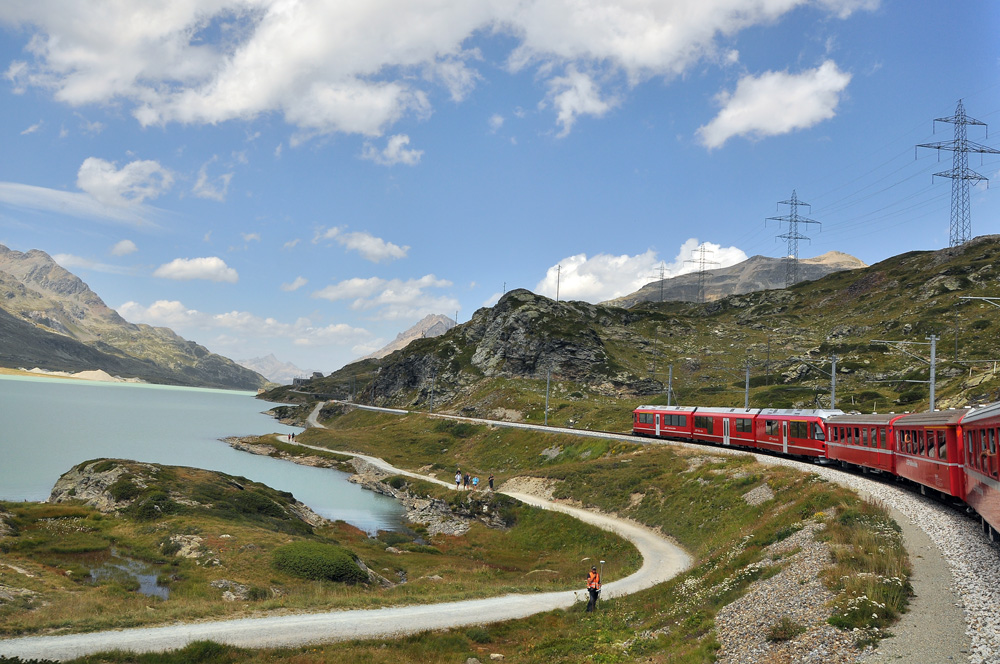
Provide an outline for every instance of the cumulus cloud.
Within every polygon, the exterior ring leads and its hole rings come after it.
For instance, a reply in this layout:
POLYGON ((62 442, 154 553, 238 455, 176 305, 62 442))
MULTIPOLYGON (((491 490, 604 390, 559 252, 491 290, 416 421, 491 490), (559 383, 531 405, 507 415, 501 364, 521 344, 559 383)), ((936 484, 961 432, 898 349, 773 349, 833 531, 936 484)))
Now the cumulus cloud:
POLYGON ((608 300, 635 292, 645 285, 658 280, 662 268, 665 279, 698 270, 699 266, 693 262, 701 247, 705 248, 706 260, 718 263, 709 267, 727 267, 748 259, 745 252, 735 247, 726 247, 692 238, 683 243, 673 261, 669 263, 660 259, 655 251, 651 249, 639 255, 618 255, 600 254, 590 257, 584 254, 567 257, 547 270, 545 276, 535 287, 536 292, 555 299, 557 292, 561 300, 581 300, 594 303, 608 300))
POLYGON ((354 232, 344 232, 343 227, 333 227, 328 229, 320 229, 314 238, 313 243, 317 243, 323 240, 332 240, 349 250, 358 252, 365 259, 376 263, 398 259, 406 257, 410 247, 397 245, 362 231, 354 232))
POLYGON ((373 161, 381 165, 389 165, 402 164, 412 166, 418 164, 423 154, 422 150, 407 149, 410 140, 407 135, 394 135, 388 139, 386 147, 380 151, 370 143, 366 143, 362 152, 362 158, 373 161))
POLYGON ((767 72, 758 76, 744 76, 733 92, 722 92, 716 97, 722 109, 711 122, 697 130, 701 142, 710 149, 721 147, 727 140, 735 136, 747 136, 754 139, 783 134, 806 128, 833 117, 841 96, 851 79, 851 75, 840 70, 832 60, 827 60, 817 68, 794 74, 784 72, 767 72))
POLYGON ((130 162, 119 170, 114 163, 98 158, 90 157, 83 162, 78 171, 77 178, 77 186, 104 205, 123 207, 140 204, 145 200, 156 198, 169 189, 173 182, 173 175, 156 161, 148 160, 130 162))
POLYGON ((118 242, 111 248, 110 253, 115 256, 121 257, 138 251, 137 247, 133 241, 126 239, 118 242))
POLYGON ((238 283, 238 275, 236 270, 227 266, 225 262, 219 257, 205 257, 189 259, 178 258, 157 268, 152 276, 176 280, 188 280, 199 279, 219 282, 238 283))
POLYGON ((350 300, 350 309, 358 311, 371 311, 375 319, 386 320, 413 319, 444 311, 456 311, 461 308, 457 299, 449 295, 435 295, 427 291, 431 289, 448 288, 452 286, 452 282, 429 275, 417 279, 404 280, 396 279, 388 280, 375 277, 365 279, 361 278, 352 278, 326 287, 313 293, 313 297, 327 300, 332 302, 350 300))
POLYGON ((285 323, 271 317, 261 317, 245 311, 232 311, 214 314, 188 308, 178 301, 160 300, 148 306, 131 301, 119 306, 117 312, 129 321, 203 333, 224 333, 237 336, 241 339, 287 339, 300 346, 356 345, 370 339, 372 335, 367 330, 344 324, 317 325, 308 318, 300 318, 292 323, 285 323))
MULTIPOLYGON (((300 1, 262 0, 179 0, 167 3, 121 3, 98 13, 88 4, 58 0, 0 4, 0 21, 30 34, 25 58, 11 63, 4 74, 17 94, 32 88, 50 90, 57 100, 75 106, 124 102, 143 126, 171 123, 211 124, 275 113, 296 129, 292 144, 320 134, 341 133, 378 137, 403 118, 426 118, 432 109, 431 98, 439 89, 456 103, 467 97, 484 75, 477 68, 481 55, 467 43, 478 34, 499 34, 509 46, 505 64, 512 73, 533 66, 550 93, 564 133, 581 114, 601 115, 611 104, 596 82, 631 87, 655 77, 677 77, 702 62, 720 63, 721 42, 729 43, 740 30, 774 24, 807 0, 526 0, 519 2, 413 0, 403 3, 380 0, 300 1), (554 79, 566 80, 553 91, 554 79), (584 70, 598 74, 580 78, 584 70)), ((814 4, 838 19, 877 7, 879 0, 814 0, 814 4)))
POLYGON ((298 275, 293 282, 289 283, 285 283, 281 285, 281 290, 288 292, 293 292, 299 289, 308 283, 308 280, 298 275))

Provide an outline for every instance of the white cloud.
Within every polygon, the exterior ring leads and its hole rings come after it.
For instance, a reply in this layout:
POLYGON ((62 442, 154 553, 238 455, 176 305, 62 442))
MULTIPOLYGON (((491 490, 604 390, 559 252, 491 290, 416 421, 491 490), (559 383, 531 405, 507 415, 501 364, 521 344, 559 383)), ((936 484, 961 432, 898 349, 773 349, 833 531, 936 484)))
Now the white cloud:
POLYGON ((698 270, 698 265, 686 262, 696 257, 696 253, 702 245, 706 249, 706 260, 720 263, 709 267, 726 267, 747 260, 746 253, 734 247, 725 247, 711 243, 699 243, 696 238, 688 239, 681 247, 672 263, 662 262, 653 249, 637 255, 619 255, 599 254, 592 257, 582 254, 568 257, 548 269, 545 277, 535 286, 535 291, 552 298, 556 297, 558 281, 559 298, 563 300, 581 300, 595 303, 623 296, 639 290, 643 285, 659 280, 661 266, 666 278, 698 270))
POLYGON ((240 233, 241 236, 245 242, 255 241, 258 242, 262 239, 259 233, 240 233))
POLYGON ((495 114, 490 117, 488 122, 491 133, 496 133, 503 125, 505 120, 503 116, 499 114, 495 114))
POLYGON ((557 122, 563 127, 558 136, 563 137, 569 134, 577 118, 582 115, 602 116, 619 103, 614 99, 602 100, 600 91, 591 76, 577 71, 574 67, 570 67, 566 76, 553 78, 549 85, 549 94, 551 102, 557 110, 557 122))
POLYGON ((721 147, 728 139, 738 135, 756 138, 778 135, 809 127, 833 117, 842 93, 851 79, 851 75, 840 70, 832 60, 827 60, 820 67, 795 74, 785 72, 767 72, 759 76, 746 76, 740 80, 734 92, 722 92, 716 97, 722 109, 710 123, 699 128, 697 132, 702 143, 710 149, 721 147))
POLYGON ((307 284, 308 280, 298 275, 293 282, 289 283, 285 283, 281 285, 281 290, 288 292, 292 292, 297 290, 307 284))
POLYGON ((91 194, 68 192, 11 182, 0 182, 0 203, 14 207, 82 218, 126 224, 140 227, 157 225, 151 220, 160 214, 160 210, 144 205, 134 205, 127 207, 106 204, 97 200, 91 194))
POLYGON ((344 324, 316 325, 309 318, 300 318, 293 323, 284 323, 271 317, 261 317, 248 312, 236 311, 213 314, 187 308, 180 301, 159 300, 147 307, 133 301, 127 302, 116 309, 118 313, 129 321, 172 328, 176 331, 193 331, 201 333, 222 331, 237 336, 242 340, 253 339, 287 339, 300 346, 324 346, 339 345, 352 346, 370 339, 372 335, 367 330, 344 324))
POLYGON ((20 132, 20 135, 28 135, 37 132, 42 126, 44 122, 40 121, 32 125, 20 132))
POLYGON ((110 251, 111 254, 118 257, 128 255, 139 250, 133 241, 126 239, 120 241, 113 246, 110 251))
POLYGON ((323 240, 333 240, 349 250, 358 252, 364 259, 377 263, 389 260, 394 260, 406 257, 410 247, 397 245, 362 231, 354 232, 344 232, 343 227, 332 227, 328 229, 319 229, 313 240, 314 245, 323 240))
POLYGON ((291 240, 284 243, 283 248, 287 250, 293 248, 299 244, 301 240, 298 238, 291 240))
POLYGON ((200 279, 218 282, 238 283, 237 271, 227 266, 221 258, 215 257, 204 257, 189 259, 177 258, 170 262, 162 265, 154 271, 153 276, 177 280, 185 280, 200 279))
POLYGON ((373 161, 381 165, 388 165, 403 164, 412 166, 418 164, 423 154, 423 150, 414 150, 406 148, 410 140, 407 135, 394 135, 389 138, 385 148, 380 151, 370 143, 366 143, 361 154, 362 158, 373 161))
POLYGON ((52 257, 55 262, 67 270, 83 269, 97 272, 122 275, 129 274, 131 270, 117 266, 70 254, 54 254, 52 257))
POLYGON ((173 175, 157 162, 151 160, 133 161, 118 169, 114 163, 90 156, 81 164, 77 176, 77 186, 105 205, 123 207, 140 204, 145 200, 156 198, 170 188, 173 182, 173 175))
MULTIPOLYGON (((714 64, 724 60, 718 52, 743 29, 772 25, 808 0, 525 0, 520 2, 413 0, 403 3, 381 0, 326 2, 322 0, 177 0, 167 3, 120 3, 95 12, 90 4, 55 0, 0 4, 0 21, 30 35, 24 59, 12 62, 4 74, 17 94, 34 87, 52 92, 56 100, 75 106, 124 102, 143 126, 168 123, 211 124, 275 113, 296 129, 292 145, 314 136, 338 132, 379 137, 402 118, 425 118, 431 111, 431 95, 440 90, 457 102, 467 97, 482 76, 476 67, 482 55, 467 45, 475 35, 497 34, 513 45, 505 61, 512 72, 534 66, 545 87, 555 78, 574 78, 572 72, 593 71, 589 86, 598 80, 631 87, 655 77, 675 77, 704 61, 714 64)), ((563 84, 556 109, 564 133, 580 114, 595 114, 607 100, 580 80, 563 84)), ((815 5, 838 18, 878 7, 878 0, 814 0, 815 5)))
POLYGON ((357 311, 374 311, 374 318, 383 320, 416 319, 432 313, 453 312, 461 309, 458 299, 451 296, 431 295, 427 290, 452 287, 452 282, 438 278, 433 275, 426 275, 418 279, 403 280, 397 279, 387 280, 375 277, 366 279, 358 278, 348 279, 314 292, 312 296, 334 302, 344 300, 351 300, 349 307, 357 311))
POLYGON ((197 197, 224 202, 228 192, 228 188, 234 174, 231 172, 210 178, 208 174, 208 166, 218 159, 214 157, 200 167, 196 182, 191 192, 197 197))

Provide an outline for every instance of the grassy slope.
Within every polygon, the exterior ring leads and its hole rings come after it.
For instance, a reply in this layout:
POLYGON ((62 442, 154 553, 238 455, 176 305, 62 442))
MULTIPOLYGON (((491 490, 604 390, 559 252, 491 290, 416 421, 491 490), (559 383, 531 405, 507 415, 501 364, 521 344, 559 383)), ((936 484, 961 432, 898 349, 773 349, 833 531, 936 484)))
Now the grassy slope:
MULTIPOLYGON (((598 614, 585 614, 580 607, 496 625, 414 636, 391 642, 359 642, 307 648, 248 651, 205 645, 214 655, 203 661, 300 662, 452 662, 475 656, 484 662, 492 651, 522 662, 710 662, 717 647, 712 631, 714 612, 740 595, 753 580, 774 571, 761 566, 764 547, 791 534, 810 519, 825 524, 823 533, 838 554, 829 574, 831 589, 838 594, 834 616, 841 625, 870 640, 874 627, 885 628, 906 605, 908 584, 888 585, 885 579, 907 578, 908 570, 898 531, 880 508, 860 502, 852 493, 808 475, 781 468, 759 466, 749 457, 713 457, 711 452, 686 452, 667 447, 623 445, 597 453, 588 441, 559 436, 531 435, 485 427, 451 428, 418 415, 399 417, 356 411, 327 422, 335 432, 310 431, 302 437, 311 443, 389 456, 405 467, 435 466, 444 477, 457 465, 478 471, 496 463, 504 470, 497 477, 530 474, 555 482, 557 496, 631 517, 674 536, 696 558, 695 568, 671 582, 631 596, 604 602, 598 614), (750 507, 741 496, 764 483, 778 496, 760 507, 750 507), (887 604, 876 621, 862 596, 887 604), (551 459, 540 452, 558 447, 563 450, 551 459)), ((616 576, 615 559, 609 554, 608 578, 616 576)))
POLYGON ((191 468, 159 466, 155 477, 118 519, 74 504, 0 503, 16 533, 0 539, 3 560, 33 575, 29 577, 8 567, 0 567, 0 583, 37 593, 11 602, 0 602, 0 636, 57 628, 73 632, 215 617, 232 617, 270 610, 306 610, 374 607, 394 604, 438 602, 508 593, 577 588, 581 560, 597 549, 621 559, 627 570, 638 568, 638 554, 628 542, 563 515, 520 506, 505 507, 515 525, 501 532, 477 523, 462 537, 430 536, 420 530, 383 533, 376 539, 342 522, 314 529, 287 513, 289 495, 243 479, 191 468), (346 547, 386 578, 408 581, 390 589, 301 579, 272 568, 272 551, 291 542, 311 541, 346 547), (138 594, 135 581, 120 575, 94 583, 89 579, 90 570, 112 560, 112 552, 142 563, 171 590, 167 601, 138 594), (200 536, 206 553, 200 560, 173 556, 168 537, 178 534, 200 536), (222 578, 255 588, 256 601, 227 602, 210 582, 222 578), (141 518, 142 506, 155 499, 163 512, 141 518), (407 553, 386 552, 388 544, 407 553), (203 504, 196 506, 183 504, 193 499, 203 504))

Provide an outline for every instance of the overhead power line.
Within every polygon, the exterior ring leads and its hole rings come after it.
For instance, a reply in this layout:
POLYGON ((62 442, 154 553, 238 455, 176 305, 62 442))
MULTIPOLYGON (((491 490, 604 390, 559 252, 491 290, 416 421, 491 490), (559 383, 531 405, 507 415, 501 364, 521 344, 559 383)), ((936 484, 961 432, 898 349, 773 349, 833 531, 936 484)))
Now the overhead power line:
POLYGON ((697 249, 698 258, 686 259, 684 263, 695 263, 699 266, 698 277, 698 300, 701 304, 705 302, 704 286, 706 265, 722 266, 720 262, 707 260, 706 255, 715 253, 706 249, 704 242, 697 249))

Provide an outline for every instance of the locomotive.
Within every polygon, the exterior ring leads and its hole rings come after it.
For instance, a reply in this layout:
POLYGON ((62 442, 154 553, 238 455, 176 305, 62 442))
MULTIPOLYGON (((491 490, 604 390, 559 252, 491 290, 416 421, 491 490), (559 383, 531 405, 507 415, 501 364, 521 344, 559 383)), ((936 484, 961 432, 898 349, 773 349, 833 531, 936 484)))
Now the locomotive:
POLYGON ((920 487, 921 492, 961 501, 978 514, 991 539, 995 539, 1000 528, 1000 481, 997 446, 1000 435, 1000 402, 974 408, 903 414, 849 414, 833 409, 761 409, 661 406, 640 406, 633 411, 632 435, 679 440, 774 453, 792 457, 828 462, 905 479, 920 487))

